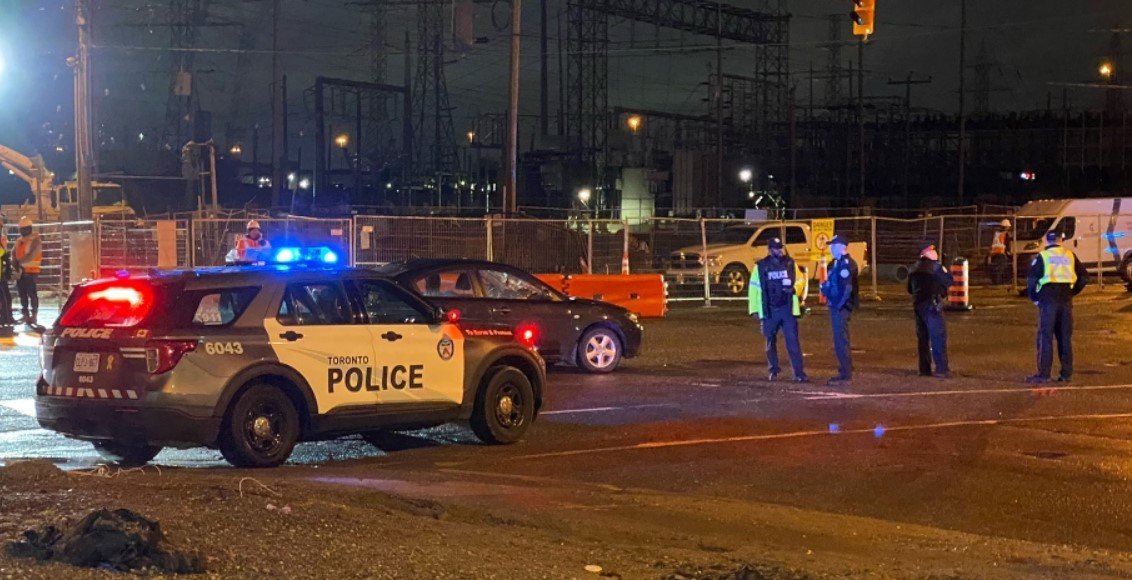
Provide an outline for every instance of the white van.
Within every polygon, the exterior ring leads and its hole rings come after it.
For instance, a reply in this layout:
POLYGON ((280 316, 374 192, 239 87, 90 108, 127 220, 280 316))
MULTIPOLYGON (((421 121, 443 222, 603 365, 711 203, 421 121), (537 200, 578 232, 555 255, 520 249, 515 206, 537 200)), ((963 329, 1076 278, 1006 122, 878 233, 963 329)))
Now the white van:
POLYGON ((1099 262, 1104 271, 1118 271, 1125 282, 1132 285, 1132 198, 1092 198, 1088 199, 1051 200, 1032 201, 1024 205, 1015 215, 1014 252, 1018 259, 1019 273, 1023 275, 1032 258, 1045 248, 1044 235, 1050 231, 1059 231, 1065 236, 1064 246, 1073 251, 1091 271, 1095 271, 1099 262))

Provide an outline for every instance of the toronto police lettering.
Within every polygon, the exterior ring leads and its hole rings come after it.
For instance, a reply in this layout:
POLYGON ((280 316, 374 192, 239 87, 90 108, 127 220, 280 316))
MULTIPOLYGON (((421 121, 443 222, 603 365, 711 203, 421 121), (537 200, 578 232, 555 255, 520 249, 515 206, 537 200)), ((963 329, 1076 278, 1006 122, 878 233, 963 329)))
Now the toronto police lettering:
POLYGON ((414 389, 423 389, 423 364, 403 365, 387 365, 378 367, 370 366, 369 356, 328 356, 328 362, 331 366, 328 370, 328 393, 334 393, 336 385, 344 387, 350 392, 371 391, 414 389))

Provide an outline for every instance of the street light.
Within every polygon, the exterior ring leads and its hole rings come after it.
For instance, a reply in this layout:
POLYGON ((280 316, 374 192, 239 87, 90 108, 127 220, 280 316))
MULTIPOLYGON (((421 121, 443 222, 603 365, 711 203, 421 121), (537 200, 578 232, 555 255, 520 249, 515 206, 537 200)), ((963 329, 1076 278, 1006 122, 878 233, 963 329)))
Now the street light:
POLYGON ((584 204, 588 206, 588 202, 589 202, 592 196, 592 192, 590 188, 583 188, 579 190, 577 195, 579 200, 584 204))
POLYGON ((743 168, 739 173, 739 179, 744 183, 750 183, 752 179, 753 175, 752 169, 747 168, 743 168))
POLYGON ((230 146, 229 153, 234 156, 240 156, 242 153, 242 149, 241 144, 237 143, 230 146))
POLYGON ((641 126, 642 122, 641 116, 635 114, 628 117, 626 123, 628 127, 632 133, 636 134, 641 126))
POLYGON ((334 142, 337 147, 341 149, 346 149, 349 143, 349 136, 344 133, 335 136, 334 142))
POLYGON ((468 131, 466 134, 469 143, 474 143, 476 135, 475 131, 468 131))
POLYGON ((1103 61, 1098 68, 1098 72, 1102 78, 1106 79, 1110 79, 1114 73, 1114 67, 1112 63, 1107 61, 1103 61))

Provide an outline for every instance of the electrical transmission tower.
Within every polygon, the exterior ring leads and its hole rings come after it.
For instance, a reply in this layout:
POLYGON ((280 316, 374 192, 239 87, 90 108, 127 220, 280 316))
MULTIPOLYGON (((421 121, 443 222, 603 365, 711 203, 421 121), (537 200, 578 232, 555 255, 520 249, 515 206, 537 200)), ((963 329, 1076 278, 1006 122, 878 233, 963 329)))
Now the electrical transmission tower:
POLYGON ((414 170, 419 175, 449 173, 456 170, 458 159, 450 104, 444 69, 444 20, 445 4, 438 2, 422 2, 417 5, 417 63, 415 79, 412 89, 412 109, 417 118, 414 124, 414 143, 416 147, 414 170))
POLYGON ((210 0, 170 0, 168 13, 172 52, 170 60, 171 71, 170 90, 167 102, 163 142, 168 149, 179 150, 191 134, 192 116, 197 106, 194 72, 194 52, 185 49, 194 48, 198 38, 199 28, 206 20, 210 0))

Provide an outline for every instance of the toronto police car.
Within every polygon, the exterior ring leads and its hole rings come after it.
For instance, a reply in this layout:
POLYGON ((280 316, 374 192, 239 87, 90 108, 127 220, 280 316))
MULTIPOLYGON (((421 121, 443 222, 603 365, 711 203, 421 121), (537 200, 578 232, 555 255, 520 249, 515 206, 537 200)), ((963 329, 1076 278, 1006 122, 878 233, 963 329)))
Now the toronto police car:
MULTIPOLYGON (((165 447, 216 446, 232 465, 251 467, 275 466, 287 460, 296 442, 356 433, 378 436, 388 430, 424 428, 454 421, 468 421, 477 437, 486 443, 511 443, 522 437, 542 405, 546 367, 531 344, 523 344, 508 327, 461 324, 457 311, 443 311, 377 273, 360 269, 297 265, 265 265, 177 271, 86 282, 73 290, 53 328, 44 334, 41 352, 42 375, 37 385, 36 406, 39 424, 71 437, 90 441, 104 457, 121 464, 144 464, 165 447)), ((322 249, 314 257, 325 263, 337 261, 334 252, 322 249)), ((275 255, 296 261, 303 250, 285 249, 275 255)))

